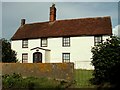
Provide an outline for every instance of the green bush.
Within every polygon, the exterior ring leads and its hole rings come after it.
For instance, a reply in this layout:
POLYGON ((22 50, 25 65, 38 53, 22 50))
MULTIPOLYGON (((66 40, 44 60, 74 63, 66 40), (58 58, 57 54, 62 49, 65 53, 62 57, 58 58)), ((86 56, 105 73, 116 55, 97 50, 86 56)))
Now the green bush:
POLYGON ((17 53, 13 50, 11 48, 11 43, 7 40, 3 38, 4 39, 0 39, 0 40, 2 43, 2 62, 7 63, 13 62, 17 62, 18 60, 16 58, 17 53))
POLYGON ((18 83, 22 83, 22 79, 21 75, 13 73, 13 75, 7 75, 7 74, 3 76, 2 77, 2 84, 3 88, 11 88, 16 87, 17 84, 19 87, 20 84, 18 83))
POLYGON ((2 77, 2 84, 3 90, 9 88, 9 90, 15 89, 15 88, 19 89, 22 88, 20 89, 30 90, 42 88, 49 88, 56 89, 65 88, 63 84, 62 85, 60 81, 53 80, 55 79, 41 78, 32 77, 22 78, 23 77, 19 74, 12 73, 14 74, 10 75, 7 75, 7 74, 3 76, 2 77))
POLYGON ((120 38, 116 37, 111 37, 111 39, 107 40, 107 41, 96 46, 91 49, 93 50, 91 50, 93 54, 92 59, 92 63, 94 66, 95 67, 94 74, 93 74, 95 78, 93 80, 95 85, 96 84, 100 84, 108 82, 113 85, 120 85, 120 73, 119 75, 120 71, 119 69, 120 67, 120 38))

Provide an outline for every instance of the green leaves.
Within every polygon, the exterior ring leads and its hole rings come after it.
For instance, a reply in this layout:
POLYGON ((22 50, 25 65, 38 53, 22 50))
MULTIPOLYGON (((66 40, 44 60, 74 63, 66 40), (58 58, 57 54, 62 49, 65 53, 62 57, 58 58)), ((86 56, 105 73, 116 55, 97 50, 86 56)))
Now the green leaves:
POLYGON ((92 66, 93 64, 95 68, 94 73, 94 75, 96 80, 95 80, 97 84, 100 84, 106 82, 110 82, 112 84, 119 84, 120 77, 119 77, 118 73, 120 72, 119 67, 120 69, 120 38, 112 36, 111 38, 106 40, 106 42, 100 44, 94 47, 93 47, 91 51, 93 55, 92 58, 92 66))
POLYGON ((63 81, 60 81, 52 79, 53 78, 49 79, 44 77, 43 78, 31 77, 22 78, 24 77, 20 74, 19 74, 14 73, 9 75, 7 74, 2 76, 2 90, 45 90, 43 89, 48 90, 50 89, 55 90, 63 90, 68 83, 67 81, 67 83, 63 83, 63 81))
POLYGON ((2 62, 17 62, 16 57, 16 52, 11 49, 11 45, 10 42, 4 39, 1 39, 2 43, 2 62))

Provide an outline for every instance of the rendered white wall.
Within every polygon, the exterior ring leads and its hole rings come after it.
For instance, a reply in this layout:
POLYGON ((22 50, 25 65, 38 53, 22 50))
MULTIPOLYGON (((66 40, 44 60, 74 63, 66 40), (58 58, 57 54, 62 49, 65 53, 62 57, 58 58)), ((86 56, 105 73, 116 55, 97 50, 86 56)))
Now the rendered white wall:
POLYGON ((90 63, 91 61, 90 57, 91 59, 92 56, 91 49, 93 45, 94 47, 94 37, 92 36, 88 36, 86 37, 79 37, 81 38, 77 37, 74 37, 71 39, 72 41, 71 40, 72 44, 71 53, 72 57, 71 55, 71 61, 72 59, 75 64, 75 68, 91 69, 94 67, 91 67, 90 63))
POLYGON ((48 41, 48 47, 51 51, 50 55, 51 53, 50 57, 51 55, 51 59, 50 62, 53 63, 58 63, 62 62, 62 55, 61 57, 62 49, 62 38, 49 38, 48 41))
POLYGON ((45 51, 45 63, 50 63, 51 58, 49 57, 51 56, 50 53, 52 51, 45 51))
POLYGON ((16 41, 12 41, 11 44, 11 48, 17 52, 17 58, 21 63, 22 61, 22 54, 21 56, 22 50, 22 45, 21 47, 22 41, 20 40, 14 40, 16 41))
MULTIPOLYGON (((30 39, 28 42, 28 48, 22 48, 22 40, 18 40, 12 41, 12 49, 16 51, 17 53, 17 57, 20 62, 22 61, 22 53, 28 53, 28 61, 29 63, 33 63, 33 53, 36 52, 36 49, 32 50, 30 50, 36 47, 40 47, 44 49, 48 49, 51 51, 39 49, 39 52, 41 52, 43 56, 42 57, 42 62, 45 63, 61 63, 62 61, 62 53, 70 53, 70 62, 74 62, 75 63, 75 67, 76 69, 80 68, 85 69, 94 69, 94 68, 91 64, 91 60, 92 56, 91 49, 94 45, 94 36, 82 36, 80 37, 70 37, 70 47, 62 47, 62 37, 54 38, 48 38, 48 47, 41 47, 41 40, 39 39, 30 39)), ((109 36, 104 36, 103 38, 104 42, 108 37, 109 39, 109 36)))

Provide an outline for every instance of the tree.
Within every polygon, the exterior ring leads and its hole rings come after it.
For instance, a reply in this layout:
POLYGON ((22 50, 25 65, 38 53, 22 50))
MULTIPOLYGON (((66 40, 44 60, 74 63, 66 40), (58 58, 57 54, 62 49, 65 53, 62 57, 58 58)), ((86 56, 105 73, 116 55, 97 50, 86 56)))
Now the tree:
POLYGON ((11 49, 11 45, 9 41, 4 39, 1 39, 2 43, 2 62, 17 62, 16 56, 16 52, 11 49))
POLYGON ((120 69, 119 71, 120 67, 120 38, 112 36, 109 40, 108 38, 107 41, 103 43, 99 44, 92 48, 91 52, 93 53, 92 60, 92 64, 94 67, 95 68, 94 71, 93 76, 94 74, 94 83, 97 84, 102 84, 106 82, 108 82, 112 85, 120 85, 120 69))
POLYGON ((0 62, 2 62, 2 42, 0 38, 0 62))

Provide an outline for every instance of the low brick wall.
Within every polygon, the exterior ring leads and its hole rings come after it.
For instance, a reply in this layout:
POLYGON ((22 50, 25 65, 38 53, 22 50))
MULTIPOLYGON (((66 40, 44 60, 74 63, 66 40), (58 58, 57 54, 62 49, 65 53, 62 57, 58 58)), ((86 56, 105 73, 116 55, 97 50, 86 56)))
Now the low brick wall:
POLYGON ((72 63, 0 63, 0 66, 2 66, 2 75, 7 74, 19 73, 20 74, 24 77, 34 76, 35 77, 45 77, 57 79, 61 79, 64 80, 69 81, 73 80, 74 64, 72 63))

